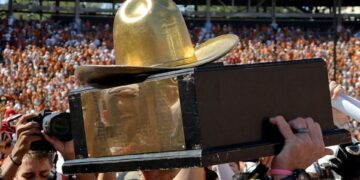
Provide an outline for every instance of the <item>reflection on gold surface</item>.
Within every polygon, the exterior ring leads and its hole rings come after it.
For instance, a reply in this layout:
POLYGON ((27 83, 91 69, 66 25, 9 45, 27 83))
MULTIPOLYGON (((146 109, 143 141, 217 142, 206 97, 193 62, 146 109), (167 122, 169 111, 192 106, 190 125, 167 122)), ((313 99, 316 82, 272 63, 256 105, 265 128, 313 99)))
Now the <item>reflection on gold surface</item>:
POLYGON ((133 23, 138 21, 145 17, 148 14, 152 7, 152 2, 151 0, 147 0, 143 1, 144 0, 138 1, 133 1, 129 0, 124 2, 123 7, 120 11, 120 16, 123 21, 127 23, 133 23))
POLYGON ((87 146, 89 157, 95 157, 154 152, 160 152, 176 150, 181 150, 185 148, 185 143, 183 131, 178 89, 176 80, 170 78, 161 80, 141 83, 107 89, 94 92, 88 92, 81 95, 83 110, 83 114, 86 137, 87 146))
POLYGON ((171 0, 127 0, 124 4, 118 11, 115 17, 113 30, 116 64, 120 65, 141 66, 177 66, 196 62, 196 59, 194 55, 194 50, 186 25, 182 16, 175 3, 171 0))

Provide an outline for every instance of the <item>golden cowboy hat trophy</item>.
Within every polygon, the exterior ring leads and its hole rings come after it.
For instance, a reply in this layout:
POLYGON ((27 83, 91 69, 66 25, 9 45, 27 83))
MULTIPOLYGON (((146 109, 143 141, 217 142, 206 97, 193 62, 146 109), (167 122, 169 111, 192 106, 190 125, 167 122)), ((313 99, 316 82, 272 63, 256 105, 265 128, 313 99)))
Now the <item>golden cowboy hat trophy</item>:
POLYGON ((77 68, 77 76, 80 81, 91 84, 106 79, 117 77, 124 75, 132 75, 152 73, 160 71, 172 70, 199 66, 221 58, 237 44, 239 40, 237 36, 229 34, 216 37, 205 42, 194 48, 189 35, 186 25, 182 16, 175 3, 171 0, 127 0, 118 11, 115 17, 113 30, 116 65, 84 65, 77 68))

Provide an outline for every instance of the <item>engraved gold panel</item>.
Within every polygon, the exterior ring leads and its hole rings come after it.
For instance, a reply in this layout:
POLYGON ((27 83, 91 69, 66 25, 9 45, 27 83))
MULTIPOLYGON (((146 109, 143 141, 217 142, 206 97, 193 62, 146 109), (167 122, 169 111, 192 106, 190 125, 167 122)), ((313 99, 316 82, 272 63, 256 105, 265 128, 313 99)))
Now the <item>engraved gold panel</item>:
POLYGON ((81 94, 81 98, 83 109, 83 115, 87 147, 89 157, 115 156, 119 155, 182 150, 185 148, 185 144, 180 105, 178 88, 176 79, 171 78, 134 84, 96 91, 83 93, 81 94))

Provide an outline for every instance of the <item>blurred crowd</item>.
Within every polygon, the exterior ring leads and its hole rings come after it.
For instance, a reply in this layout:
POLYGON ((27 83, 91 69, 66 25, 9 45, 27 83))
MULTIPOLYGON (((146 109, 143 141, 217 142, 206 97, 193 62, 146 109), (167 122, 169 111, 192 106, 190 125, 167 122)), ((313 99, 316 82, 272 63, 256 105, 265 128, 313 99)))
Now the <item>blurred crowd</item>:
MULTIPOLYGON (((114 63, 114 57, 112 37, 112 27, 108 24, 100 24, 94 25, 85 20, 81 25, 74 23, 65 24, 51 20, 45 21, 1 20, 0 26, 2 57, 2 63, 0 63, 0 98, 1 104, 0 115, 1 119, 17 113, 38 112, 45 108, 55 111, 65 111, 69 109, 67 97, 70 90, 76 89, 81 86, 74 76, 75 68, 83 64, 99 64, 108 65, 114 63)), ((323 58, 328 62, 329 78, 333 80, 333 39, 331 30, 309 29, 298 27, 284 27, 274 28, 268 25, 259 25, 251 27, 214 24, 205 28, 200 27, 190 24, 189 27, 192 40, 195 44, 215 36, 228 33, 233 33, 239 36, 241 41, 234 49, 223 58, 224 64, 243 64, 292 60, 296 59, 323 58)), ((337 46, 337 66, 336 81, 342 84, 350 95, 360 99, 360 31, 349 28, 340 28, 337 46)))
POLYGON ((109 25, 93 26, 89 22, 85 22, 80 31, 75 24, 62 25, 59 23, 51 21, 16 21, 11 25, 6 26, 1 22, 0 29, 2 36, 3 52, 2 50, 3 62, 0 66, 0 94, 2 106, 1 113, 1 117, 7 117, 13 113, 38 112, 43 109, 47 108, 53 111, 63 111, 68 110, 68 105, 67 98, 69 90, 78 88, 79 84, 74 76, 74 71, 76 67, 84 64, 112 64, 114 60, 112 49, 112 30, 109 25))
MULTIPOLYGON (((233 51, 227 54, 224 60, 227 64, 243 64, 269 62, 294 60, 316 58, 323 58, 328 64, 329 74, 329 78, 333 80, 333 67, 334 45, 332 33, 330 30, 324 32, 314 29, 305 29, 298 27, 282 27, 275 30, 271 27, 266 25, 249 28, 245 27, 233 29, 230 25, 222 27, 218 25, 212 28, 213 36, 225 33, 232 33, 236 34, 240 37, 241 41, 233 51)), ((349 95, 360 98, 360 31, 349 28, 341 28, 336 49, 336 65, 337 71, 335 80, 343 85, 346 89, 349 95)))

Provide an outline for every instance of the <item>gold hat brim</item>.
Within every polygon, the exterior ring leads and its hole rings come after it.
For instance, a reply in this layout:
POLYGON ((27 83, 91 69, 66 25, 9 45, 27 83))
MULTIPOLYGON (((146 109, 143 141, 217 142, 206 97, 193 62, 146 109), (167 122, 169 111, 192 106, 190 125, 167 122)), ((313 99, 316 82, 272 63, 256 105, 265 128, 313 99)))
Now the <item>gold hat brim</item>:
POLYGON ((179 66, 167 67, 163 65, 145 66, 139 66, 117 65, 85 65, 79 66, 76 70, 76 75, 79 81, 84 83, 91 84, 104 83, 103 79, 108 81, 108 80, 113 78, 135 76, 157 73, 157 72, 173 70, 185 68, 189 68, 199 66, 211 62, 220 58, 226 55, 229 51, 233 49, 235 45, 239 42, 238 36, 231 34, 226 34, 211 39, 201 44, 195 48, 195 55, 197 60, 196 62, 179 66))

